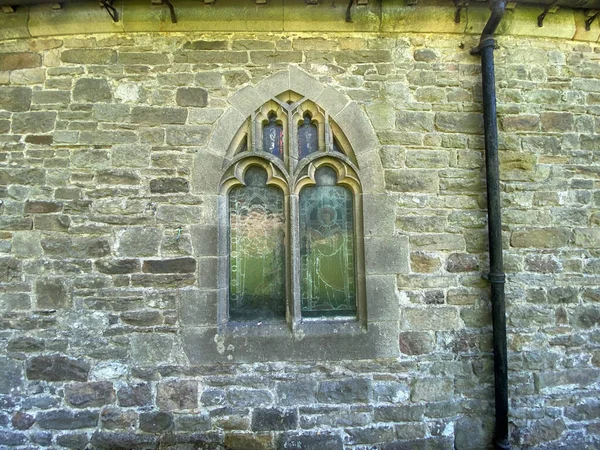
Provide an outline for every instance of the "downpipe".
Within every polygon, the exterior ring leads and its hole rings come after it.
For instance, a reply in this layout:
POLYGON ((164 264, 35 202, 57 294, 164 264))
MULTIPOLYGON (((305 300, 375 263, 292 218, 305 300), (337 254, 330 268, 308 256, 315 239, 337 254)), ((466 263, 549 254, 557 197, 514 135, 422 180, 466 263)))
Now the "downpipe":
POLYGON ((471 54, 481 54, 485 150, 488 221, 488 229, 490 272, 485 278, 489 280, 491 287, 493 335, 495 407, 495 427, 494 448, 500 450, 510 449, 508 431, 508 383, 506 322, 504 285, 505 277, 503 265, 499 163, 498 150, 498 136, 494 65, 494 53, 495 43, 493 35, 505 12, 506 0, 494 0, 491 15, 483 30, 478 46, 471 50, 471 54))

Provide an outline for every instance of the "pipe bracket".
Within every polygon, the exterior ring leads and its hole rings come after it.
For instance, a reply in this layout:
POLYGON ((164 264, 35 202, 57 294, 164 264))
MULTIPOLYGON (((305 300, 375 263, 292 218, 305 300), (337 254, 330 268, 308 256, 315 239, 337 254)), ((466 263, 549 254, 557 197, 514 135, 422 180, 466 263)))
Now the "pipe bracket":
POLYGON ((490 273, 482 275, 482 278, 488 281, 493 284, 505 284, 506 282, 506 277, 505 273, 502 272, 498 273, 494 273, 490 272, 490 273))

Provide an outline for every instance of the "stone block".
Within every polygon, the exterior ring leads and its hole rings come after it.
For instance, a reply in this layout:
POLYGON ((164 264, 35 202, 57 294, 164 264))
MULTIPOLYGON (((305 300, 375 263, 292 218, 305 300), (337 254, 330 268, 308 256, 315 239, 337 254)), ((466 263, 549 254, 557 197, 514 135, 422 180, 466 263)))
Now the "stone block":
POLYGON ((405 354, 413 356, 431 353, 434 349, 434 339, 431 333, 425 332, 400 332, 399 339, 400 351, 405 354))
POLYGON ((16 412, 11 419, 11 423, 14 428, 18 430, 26 430, 32 427, 35 422, 35 417, 29 414, 25 413, 21 411, 16 412))
POLYGON ((118 63, 125 65, 160 65, 169 64, 169 58, 168 54, 163 53, 149 52, 138 52, 118 51, 118 63))
POLYGON ((88 435, 84 433, 77 433, 73 434, 66 434, 58 435, 56 439, 57 444, 63 447, 77 449, 85 448, 88 445, 89 441, 88 435))
POLYGON ((29 200, 25 202, 24 209, 24 213, 35 214, 40 214, 58 212, 62 209, 62 202, 38 201, 31 201, 29 200))
POLYGON ((409 254, 408 245, 408 238, 404 236, 399 236, 395 235, 393 239, 376 237, 370 238, 365 238, 365 269, 367 274, 396 274, 408 272, 408 258, 409 254))
MULTIPOLYGON (((224 40, 197 40, 184 43, 182 48, 185 50, 228 50, 228 41, 224 40)), ((254 42, 253 40, 249 42, 254 42)))
POLYGON ((226 51, 204 50, 182 50, 174 54, 174 63, 219 64, 226 64, 243 65, 248 63, 248 51, 226 51))
POLYGON ((8 311, 22 310, 26 310, 31 309, 31 299, 29 294, 25 293, 3 293, 4 308, 8 311))
POLYGON ((132 131, 81 131, 79 135, 79 144, 100 145, 110 145, 126 143, 132 143, 137 142, 138 138, 137 134, 132 131))
POLYGON ((462 113, 452 112, 437 112, 435 115, 435 126, 438 131, 454 133, 477 134, 483 134, 483 119, 482 114, 466 112, 462 113))
POLYGON ((273 438, 271 434, 243 433, 229 433, 225 435, 223 443, 225 448, 233 450, 257 450, 275 448, 273 444, 273 438))
POLYGON ((283 381, 278 383, 276 388, 277 394, 277 404, 284 406, 311 405, 317 402, 317 382, 313 380, 296 380, 294 381, 283 381))
POLYGON ((337 434, 325 431, 318 431, 320 432, 310 433, 306 432, 302 433, 292 433, 284 434, 281 438, 281 444, 280 448, 285 449, 289 449, 308 450, 312 449, 327 450, 343 450, 344 445, 341 437, 337 434))
POLYGON ((451 307, 440 307, 434 308, 430 307, 429 309, 425 310, 421 308, 406 308, 401 311, 401 327, 404 330, 419 331, 435 331, 452 330, 461 328, 459 318, 458 309, 451 307))
POLYGON ((465 250, 465 239, 463 235, 447 234, 423 234, 419 235, 414 235, 410 236, 410 243, 411 249, 418 250, 433 251, 437 250, 442 251, 458 251, 465 250))
POLYGON ((63 63, 86 64, 94 64, 98 65, 115 64, 117 61, 117 55, 116 51, 109 49, 85 49, 74 49, 64 50, 61 54, 61 59, 63 63))
POLYGON ((152 310, 137 310, 135 311, 126 311, 120 314, 120 318, 122 322, 128 325, 140 327, 149 326, 161 325, 164 321, 164 317, 160 311, 152 310))
POLYGON ((158 250, 162 234, 161 230, 157 228, 136 227, 132 227, 125 230, 119 237, 117 245, 117 254, 120 256, 130 257, 143 256, 154 256, 158 255, 158 250))
POLYGON ((147 125, 174 124, 185 124, 188 112, 186 108, 172 107, 161 107, 139 106, 132 107, 131 120, 134 123, 139 123, 147 125))
POLYGON ((600 323, 600 306, 594 305, 587 305, 585 306, 580 306, 575 309, 570 316, 570 320, 569 321, 571 325, 579 328, 588 329, 592 328, 600 323))
POLYGON ((403 405, 401 406, 380 406, 375 408, 374 417, 375 421, 380 422, 422 422, 425 411, 425 406, 419 405, 411 405, 409 406, 403 405))
POLYGON ((44 90, 42 91, 33 91, 32 96, 32 103, 39 105, 65 105, 70 103, 71 99, 71 95, 69 91, 53 90, 44 90))
POLYGON ((139 434, 131 432, 113 432, 95 431, 91 437, 91 444, 94 448, 115 450, 113 449, 154 448, 158 448, 159 444, 159 437, 145 434, 139 434))
POLYGON ((144 407, 149 406, 152 402, 153 394, 152 396, 151 386, 147 383, 138 383, 136 384, 129 384, 121 386, 117 391, 118 405, 124 407, 144 407))
POLYGON ((180 302, 180 319, 183 324, 187 326, 209 326, 217 323, 217 309, 218 305, 217 296, 217 291, 211 290, 182 290, 179 292, 180 302))
POLYGON ((206 143, 212 131, 212 127, 208 126, 188 126, 182 127, 171 127, 166 129, 166 144, 174 146, 192 146, 201 147, 206 143))
POLYGON ((419 132, 423 133, 432 132, 435 130, 434 121, 435 114, 431 112, 413 111, 397 111, 396 114, 395 125, 397 131, 415 132, 419 132))
POLYGON ((363 203, 364 236, 391 236, 395 228, 395 198, 387 194, 363 194, 362 198, 363 203))
POLYGON ((34 217, 33 222, 33 229, 43 231, 54 231, 63 232, 68 230, 70 226, 70 217, 66 215, 50 215, 46 216, 38 216, 34 217))
POLYGON ((227 399, 230 404, 235 407, 240 407, 263 406, 272 404, 273 398, 270 392, 264 389, 232 389, 227 394, 227 399))
POLYGON ((186 380, 181 381, 170 381, 159 383, 157 389, 157 405, 159 408, 171 411, 174 410, 194 410, 198 408, 198 384, 196 381, 186 380))
POLYGON ((29 133, 31 134, 51 132, 54 129, 57 115, 55 112, 45 112, 38 111, 34 112, 13 113, 12 129, 12 133, 21 134, 29 133))
POLYGON ((494 425, 492 420, 486 420, 485 418, 464 416, 458 420, 456 425, 455 444, 456 450, 477 450, 486 447, 493 439, 494 425))
POLYGON ((370 322, 380 321, 384 322, 387 321, 396 322, 399 318, 399 295, 396 286, 395 275, 367 275, 366 280, 367 304, 367 320, 370 322))
POLYGON ((154 179, 150 180, 150 192, 159 194, 174 193, 185 192, 189 192, 189 184, 186 178, 176 177, 174 178, 162 178, 154 179))
POLYGON ((439 177, 437 171, 418 169, 395 169, 395 170, 385 170, 385 178, 386 188, 392 191, 403 192, 428 193, 437 193, 439 189, 439 177))
POLYGON ((346 428, 345 431, 349 437, 349 441, 355 444, 374 444, 392 442, 396 436, 395 430, 393 426, 379 425, 377 426, 372 426, 360 428, 346 428))
POLYGON ((39 427, 44 429, 71 430, 85 428, 93 428, 97 427, 99 415, 97 411, 89 411, 53 410, 54 411, 40 412, 36 414, 36 421, 39 427))
POLYGON ((142 144, 118 144, 112 146, 111 153, 112 156, 111 161, 113 167, 129 167, 144 168, 150 166, 150 158, 151 146, 142 144))
POLYGON ((25 386, 23 374, 23 366, 22 362, 4 357, 0 357, 0 394, 15 396, 19 395, 25 386))
POLYGON ((189 258, 166 259, 158 260, 145 260, 142 266, 142 271, 146 273, 193 273, 196 269, 196 259, 187 257, 189 258))
POLYGON ((22 445, 27 442, 27 438, 25 434, 17 432, 5 430, 0 430, 0 444, 5 448, 22 445))
POLYGON ((42 63, 41 54, 30 52, 22 52, 20 53, 3 53, 0 59, 0 71, 6 71, 40 67, 42 63))
POLYGON ((257 50, 255 51, 250 51, 250 59, 253 64, 260 65, 295 63, 301 63, 303 56, 301 51, 271 51, 257 50))
POLYGON ((252 415, 252 431, 283 431, 297 428, 298 419, 297 410, 285 410, 277 408, 254 408, 252 415))
POLYGON ((512 233, 510 241, 511 246, 519 248, 551 248, 555 249, 567 246, 571 237, 571 231, 566 228, 531 228, 529 229, 519 230, 512 233))
MULTIPOLYGON (((125 104, 98 103, 93 105, 92 110, 93 118, 100 122, 109 122, 113 123, 115 122, 120 123, 129 121, 130 106, 125 104)), ((120 100, 118 96, 119 92, 119 88, 118 87, 114 97, 120 100)))
POLYGON ((540 118, 538 115, 526 114, 522 114, 520 115, 514 115, 504 116, 501 120, 503 130, 511 132, 514 131, 539 131, 540 118))
POLYGON ((447 378, 423 378, 414 380, 411 391, 411 400, 415 402, 424 401, 429 402, 450 400, 454 395, 454 384, 452 380, 447 378))
POLYGON ((176 94, 176 101, 177 105, 184 107, 203 107, 207 106, 208 102, 208 93, 205 89, 199 88, 193 88, 183 87, 177 89, 176 94))
POLYGON ((110 102, 112 98, 112 90, 106 79, 81 78, 76 81, 73 90, 73 99, 78 102, 87 102, 91 103, 102 102, 110 102))
POLYGON ((40 239, 37 233, 25 232, 13 232, 12 247, 12 255, 19 257, 37 257, 41 256, 43 251, 40 243, 40 239))
POLYGON ((14 112, 21 112, 28 111, 30 108, 32 97, 32 90, 28 87, 8 87, 0 86, 0 110, 4 110, 14 112))
POLYGON ((101 381, 97 382, 81 383, 67 384, 65 387, 65 400, 72 406, 79 408, 85 408, 102 406, 114 403, 115 399, 115 392, 112 383, 107 381, 101 381))
POLYGON ((72 294, 70 288, 65 279, 59 278, 44 278, 36 281, 36 303, 38 308, 43 309, 52 309, 50 310, 69 308, 72 306, 72 294))
POLYGON ((141 270, 141 266, 139 260, 135 259, 120 259, 116 260, 99 260, 95 261, 95 266, 97 271, 101 273, 113 275, 118 274, 124 274, 140 272, 141 270))
POLYGON ((479 270, 479 260, 477 256, 471 254, 463 253, 452 253, 448 258, 446 265, 446 270, 451 273, 473 272, 479 270))
POLYGON ((575 228, 573 231, 573 242, 576 247, 587 248, 596 248, 600 247, 600 228, 575 228))
POLYGON ((364 403, 368 403, 372 393, 372 385, 369 379, 354 378, 350 379, 335 381, 324 381, 320 383, 317 394, 317 400, 321 403, 341 404, 364 403))
POLYGON ((130 342, 131 348, 131 358, 135 363, 143 366, 155 364, 166 364, 173 363, 175 359, 175 352, 174 345, 175 341, 174 336, 166 334, 136 334, 131 336, 130 342))
POLYGON ((47 356, 37 356, 28 360, 26 370, 28 380, 59 381, 86 381, 90 368, 89 364, 82 359, 74 359, 58 355, 51 355, 47 356))
POLYGON ((151 412, 145 412, 140 414, 139 419, 139 424, 140 430, 150 433, 163 433, 173 429, 173 417, 171 413, 160 411, 153 411, 151 412))

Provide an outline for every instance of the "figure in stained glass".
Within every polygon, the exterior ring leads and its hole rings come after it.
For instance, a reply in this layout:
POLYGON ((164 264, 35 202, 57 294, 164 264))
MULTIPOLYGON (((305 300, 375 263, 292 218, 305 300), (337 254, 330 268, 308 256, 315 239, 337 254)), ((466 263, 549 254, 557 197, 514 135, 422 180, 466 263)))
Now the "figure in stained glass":
POLYGON ((263 126, 263 150, 283 160, 283 128, 281 124, 277 123, 277 117, 275 113, 269 113, 269 122, 263 126))
POLYGON ((285 271, 283 194, 278 188, 266 185, 267 175, 264 169, 257 167, 252 167, 247 170, 245 178, 246 186, 233 188, 229 194, 230 224, 230 286, 229 309, 230 319, 234 321, 245 320, 253 320, 285 317, 285 271))
POLYGON ((317 151, 318 149, 318 133, 317 126, 312 123, 310 114, 308 112, 303 115, 303 121, 298 128, 298 146, 299 158, 301 159, 317 151))

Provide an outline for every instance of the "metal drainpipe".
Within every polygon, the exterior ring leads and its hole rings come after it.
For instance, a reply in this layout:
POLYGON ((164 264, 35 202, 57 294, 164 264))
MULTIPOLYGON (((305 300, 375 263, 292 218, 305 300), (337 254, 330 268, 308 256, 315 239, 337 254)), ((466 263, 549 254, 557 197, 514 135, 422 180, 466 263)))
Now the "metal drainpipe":
POLYGON ((494 62, 493 54, 495 46, 493 35, 503 16, 507 0, 494 0, 491 15, 483 30, 479 44, 470 54, 481 54, 486 169, 488 216, 488 228, 490 272, 486 277, 491 283, 495 393, 495 419, 496 417, 494 444, 495 449, 511 449, 508 434, 508 405, 507 350, 505 300, 504 286, 505 278, 503 267, 501 217, 500 186, 498 148, 498 130, 497 125, 494 62))

